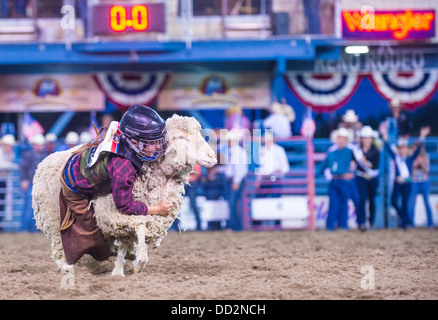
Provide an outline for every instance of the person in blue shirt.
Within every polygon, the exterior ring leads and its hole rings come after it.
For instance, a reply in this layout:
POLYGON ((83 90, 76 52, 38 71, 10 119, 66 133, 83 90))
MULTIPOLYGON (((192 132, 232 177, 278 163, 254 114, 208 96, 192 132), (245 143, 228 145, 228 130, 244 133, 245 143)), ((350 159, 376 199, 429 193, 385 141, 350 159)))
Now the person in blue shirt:
POLYGON ((388 132, 385 123, 380 126, 379 130, 389 154, 394 161, 395 165, 395 176, 391 200, 391 205, 395 208, 400 219, 400 227, 406 230, 409 224, 413 225, 409 218, 409 201, 411 193, 412 183, 412 170, 414 161, 419 154, 424 144, 424 140, 430 132, 430 127, 422 127, 420 130, 420 139, 415 151, 409 156, 409 141, 405 138, 399 138, 397 148, 392 144, 388 143, 388 132), (398 203, 401 196, 401 205, 398 203))
POLYGON ((316 175, 322 175, 325 169, 329 168, 332 179, 331 179, 329 187, 329 209, 326 224, 326 230, 334 231, 336 226, 341 229, 348 230, 348 201, 352 196, 351 191, 354 190, 354 175, 353 171, 355 162, 361 165, 360 160, 356 158, 352 149, 347 146, 349 139, 349 133, 347 129, 343 128, 339 128, 337 131, 336 142, 337 147, 333 151, 329 151, 326 158, 317 172, 316 175))

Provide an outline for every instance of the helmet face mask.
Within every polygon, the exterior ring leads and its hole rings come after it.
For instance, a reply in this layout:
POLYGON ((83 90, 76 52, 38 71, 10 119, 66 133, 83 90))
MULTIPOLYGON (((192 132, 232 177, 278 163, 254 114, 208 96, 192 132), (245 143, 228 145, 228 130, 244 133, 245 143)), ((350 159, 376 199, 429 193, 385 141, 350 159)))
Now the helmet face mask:
POLYGON ((120 137, 123 142, 129 147, 142 162, 146 161, 151 162, 159 159, 165 155, 169 143, 164 120, 152 109, 146 106, 140 105, 135 105, 128 110, 122 118, 120 124, 120 129, 122 133, 120 137))
POLYGON ((131 139, 122 133, 122 140, 126 141, 130 148, 134 151, 136 155, 142 162, 146 161, 147 162, 151 162, 159 159, 165 155, 169 142, 166 134, 163 138, 152 140, 141 140, 131 139))
POLYGON ((168 143, 168 142, 167 138, 160 138, 162 139, 150 140, 146 141, 140 140, 138 142, 138 149, 141 151, 137 154, 146 161, 152 161, 159 158, 163 157, 167 149, 168 143))

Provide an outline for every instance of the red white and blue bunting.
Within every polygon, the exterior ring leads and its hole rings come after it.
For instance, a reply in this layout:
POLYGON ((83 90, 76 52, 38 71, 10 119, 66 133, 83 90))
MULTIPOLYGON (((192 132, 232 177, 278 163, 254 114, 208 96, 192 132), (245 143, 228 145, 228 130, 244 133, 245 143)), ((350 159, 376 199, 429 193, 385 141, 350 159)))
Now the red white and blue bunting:
POLYGON ((363 77, 368 77, 374 88, 384 99, 390 101, 394 98, 398 98, 401 102, 404 109, 414 109, 423 105, 432 98, 438 89, 438 69, 433 69, 429 70, 417 70, 409 72, 380 72, 376 71, 365 75, 357 73, 339 73, 325 74, 289 72, 285 74, 285 79, 290 89, 305 107, 310 106, 314 111, 321 112, 332 112, 344 106, 356 92, 363 77))
POLYGON ((112 102, 122 109, 125 109, 135 104, 141 104, 148 105, 155 100, 161 90, 164 86, 169 76, 166 72, 146 73, 112 72, 114 73, 95 73, 94 78, 101 89, 105 94, 108 100, 112 102))
POLYGON ((289 72, 291 73, 286 73, 285 78, 289 87, 304 106, 309 106, 314 110, 318 112, 330 112, 340 108, 349 101, 352 96, 356 91, 360 83, 362 76, 357 73, 349 73, 343 74, 339 73, 325 74, 301 73, 289 72))
POLYGON ((397 97, 402 104, 404 109, 414 109, 425 104, 428 100, 429 101, 438 89, 438 70, 430 70, 426 71, 422 70, 417 70, 410 72, 390 72, 386 73, 378 72, 372 72, 369 77, 372 84, 376 91, 384 98, 389 101, 397 97))

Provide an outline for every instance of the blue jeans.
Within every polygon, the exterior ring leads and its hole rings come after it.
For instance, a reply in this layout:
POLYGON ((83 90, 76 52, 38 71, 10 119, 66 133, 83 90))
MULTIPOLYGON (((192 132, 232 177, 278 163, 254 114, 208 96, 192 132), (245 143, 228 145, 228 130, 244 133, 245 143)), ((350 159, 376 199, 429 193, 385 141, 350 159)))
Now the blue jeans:
POLYGON ((357 208, 356 206, 357 222, 359 224, 364 224, 366 220, 366 201, 369 200, 369 214, 370 212, 369 220, 370 226, 373 226, 375 217, 375 199, 379 182, 378 177, 370 179, 369 180, 362 177, 356 176, 356 183, 359 195, 359 203, 357 208))
POLYGON ((38 231, 37 230, 34 218, 34 213, 32 207, 32 189, 33 185, 31 183, 29 187, 24 193, 24 204, 21 223, 22 221, 21 227, 21 231, 34 232, 38 231))
POLYGON ((26 17, 26 8, 29 1, 30 0, 15 0, 15 10, 17 15, 22 18, 26 17))
POLYGON ((409 209, 408 209, 410 198, 412 183, 401 183, 395 182, 392 194, 391 203, 396 210, 400 219, 400 227, 404 229, 410 224, 409 217, 409 209), (400 206, 399 199, 401 196, 401 204, 400 206))
POLYGON ((321 33, 321 29, 319 12, 320 0, 303 0, 303 2, 304 10, 307 21, 307 33, 310 34, 319 34, 321 33))
POLYGON ((244 183, 244 178, 240 184, 240 185, 238 190, 232 190, 232 181, 228 181, 226 193, 229 204, 230 212, 230 218, 227 222, 227 228, 237 231, 243 230, 243 224, 241 210, 241 202, 240 200, 244 183))
POLYGON ((196 201, 197 193, 197 188, 198 184, 196 181, 192 181, 191 186, 186 184, 185 189, 185 194, 189 197, 190 203, 190 207, 195 217, 196 221, 196 230, 202 230, 199 208, 196 201))
POLYGON ((412 183, 411 197, 410 202, 409 209, 410 207, 409 213, 409 217, 413 227, 414 225, 415 208, 417 195, 419 192, 423 196, 424 204, 426 209, 427 219, 427 227, 433 227, 433 221, 432 212, 429 200, 429 190, 430 184, 428 180, 423 182, 416 182, 412 183))
POLYGON ((0 18, 8 18, 9 16, 9 1, 7 0, 0 0, 0 18))
POLYGON ((348 230, 348 201, 352 196, 352 186, 355 180, 334 179, 330 182, 329 189, 329 207, 328 214, 326 222, 326 229, 331 231, 335 230, 336 225, 340 228, 348 230))

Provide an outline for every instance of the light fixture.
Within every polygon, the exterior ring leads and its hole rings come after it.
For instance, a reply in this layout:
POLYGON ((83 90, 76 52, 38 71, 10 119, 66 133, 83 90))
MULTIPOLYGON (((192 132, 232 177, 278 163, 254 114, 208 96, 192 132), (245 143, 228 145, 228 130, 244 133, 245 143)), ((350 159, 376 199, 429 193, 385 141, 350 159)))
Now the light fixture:
POLYGON ((353 55, 365 54, 369 52, 369 47, 367 46, 349 46, 345 47, 345 52, 348 54, 355 54, 353 55))

